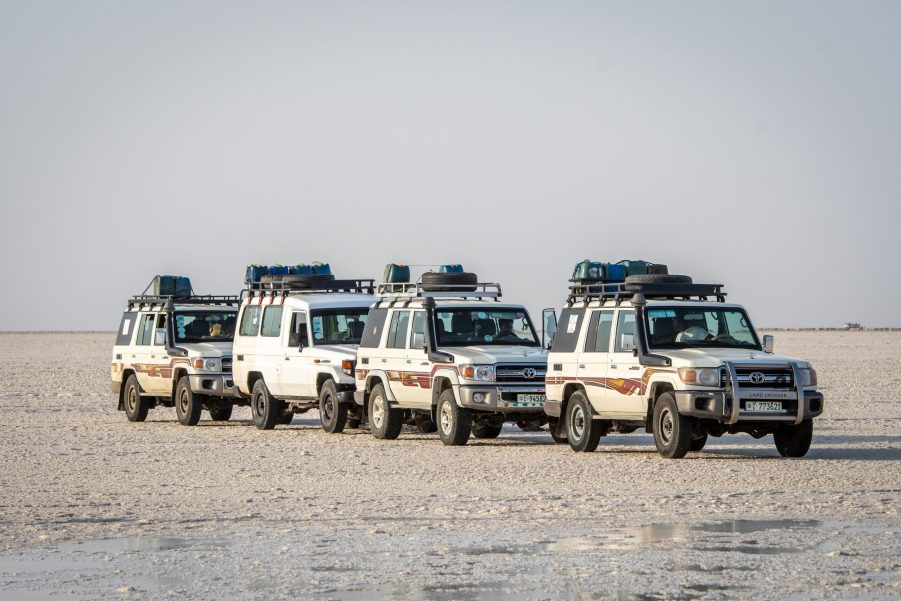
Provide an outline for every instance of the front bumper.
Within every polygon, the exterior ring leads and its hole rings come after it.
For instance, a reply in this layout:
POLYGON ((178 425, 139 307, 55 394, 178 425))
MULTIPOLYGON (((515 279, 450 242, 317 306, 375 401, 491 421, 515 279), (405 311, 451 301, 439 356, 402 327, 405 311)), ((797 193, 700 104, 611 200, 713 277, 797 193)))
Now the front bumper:
POLYGON ((203 395, 223 397, 231 397, 240 396, 238 389, 234 385, 232 374, 197 374, 188 376, 191 389, 193 393, 203 395))
POLYGON ((530 413, 543 414, 545 401, 521 401, 519 395, 534 395, 545 396, 545 389, 541 387, 501 386, 461 385, 457 387, 458 398, 462 406, 476 410, 507 413, 530 413), (476 394, 481 394, 481 401, 476 401, 476 394))
POLYGON ((728 392, 720 390, 700 391, 687 390, 674 392, 678 409, 680 414, 703 419, 710 419, 726 423, 763 421, 772 422, 798 422, 819 416, 823 412, 824 401, 823 393, 805 389, 799 415, 796 398, 780 398, 772 399, 782 402, 786 411, 770 413, 752 412, 745 410, 745 403, 749 401, 768 400, 764 397, 746 398, 739 397, 737 412, 733 405, 734 399, 728 392))

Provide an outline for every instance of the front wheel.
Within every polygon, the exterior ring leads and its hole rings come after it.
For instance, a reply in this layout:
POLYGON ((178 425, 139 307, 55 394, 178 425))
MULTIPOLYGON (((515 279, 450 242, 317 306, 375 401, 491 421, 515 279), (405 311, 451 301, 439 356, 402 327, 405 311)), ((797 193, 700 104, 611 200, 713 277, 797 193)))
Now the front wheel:
POLYGON ((401 410, 391 408, 382 385, 378 384, 372 388, 369 398, 369 412, 370 430, 375 438, 392 440, 398 438, 403 424, 401 410))
POLYGON ((667 458, 683 458, 690 449, 692 441, 692 422, 690 418, 679 414, 674 395, 668 392, 660 396, 654 406, 653 419, 653 427, 655 444, 660 454, 667 458))
POLYGON ((259 378, 255 383, 252 391, 251 406, 253 417, 254 425, 259 429, 265 430, 272 429, 281 418, 283 413, 281 401, 271 395, 263 379, 259 378))
POLYGON ((785 457, 803 457, 808 451, 811 445, 813 428, 812 427, 812 420, 808 419, 796 425, 781 426, 773 435, 776 447, 780 454, 785 457))
POLYGON ((327 380, 323 385, 321 389, 319 403, 320 419, 323 430, 329 433, 339 433, 343 431, 346 422, 348 409, 346 405, 339 403, 335 384, 333 380, 327 380))
POLYGON ((183 375, 179 380, 176 387, 175 402, 176 413, 178 420, 182 425, 193 426, 199 422, 202 408, 202 404, 195 394, 191 390, 189 378, 183 375))
POLYGON ((601 423, 593 419, 593 410, 585 394, 580 391, 576 391, 570 397, 567 407, 567 439, 572 449, 577 452, 593 452, 598 446, 602 432, 601 423))
POLYGON ((433 433, 437 431, 437 426, 432 420, 430 415, 422 413, 415 415, 414 419, 417 429, 420 433, 427 434, 433 433))
POLYGON ((568 441, 565 428, 562 428, 560 422, 565 420, 554 419, 548 423, 549 428, 549 432, 553 440, 557 444, 567 444, 568 441), (561 429, 563 433, 560 433, 561 429))
POLYGON ((708 439, 708 435, 706 433, 698 437, 692 439, 690 445, 689 450, 692 452, 698 452, 702 450, 705 446, 708 439))
POLYGON ((452 389, 448 388, 440 394, 438 405, 438 430, 441 441, 448 446, 460 446, 466 444, 472 431, 472 417, 470 411, 457 405, 452 389))
POLYGON ((498 437, 502 430, 503 424, 493 424, 483 421, 480 423, 474 423, 472 427, 472 435, 479 439, 494 439, 498 437))
POLYGON ((124 407, 127 419, 133 422, 142 422, 146 420, 149 408, 149 401, 145 398, 141 397, 139 384, 136 375, 130 375, 126 382, 124 393, 124 407))

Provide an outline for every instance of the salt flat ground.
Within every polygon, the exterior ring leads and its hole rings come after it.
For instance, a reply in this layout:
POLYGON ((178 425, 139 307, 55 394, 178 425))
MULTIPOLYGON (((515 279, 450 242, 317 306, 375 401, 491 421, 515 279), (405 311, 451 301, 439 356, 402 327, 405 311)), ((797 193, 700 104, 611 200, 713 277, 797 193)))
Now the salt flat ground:
POLYGON ((128 423, 108 389, 111 334, 1 334, 0 352, 0 599, 53 599, 512 599, 900 598, 901 594, 901 333, 778 332, 776 350, 811 360, 818 370, 827 410, 816 422, 813 447, 805 459, 779 458, 770 437, 758 441, 745 434, 712 440, 704 451, 676 461, 659 458, 648 434, 607 437, 596 453, 580 454, 552 443, 548 433, 525 433, 508 425, 499 439, 446 449, 435 436, 406 432, 396 442, 377 441, 366 430, 326 436, 314 411, 270 432, 251 427, 248 408, 237 409, 232 423, 179 426, 172 409, 153 409, 146 424, 128 423))

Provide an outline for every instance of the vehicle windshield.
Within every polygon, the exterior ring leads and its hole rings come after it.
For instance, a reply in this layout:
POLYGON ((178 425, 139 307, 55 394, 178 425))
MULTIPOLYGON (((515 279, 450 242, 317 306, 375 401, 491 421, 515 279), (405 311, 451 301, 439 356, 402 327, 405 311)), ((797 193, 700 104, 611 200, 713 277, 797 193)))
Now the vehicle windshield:
POLYGON ((522 308, 487 310, 483 308, 442 309, 435 312, 438 346, 504 345, 540 346, 526 310, 522 308))
POLYGON ((711 347, 754 349, 761 349, 759 341, 743 309, 727 308, 691 308, 683 307, 661 308, 654 307, 646 309, 645 316, 650 348, 669 349, 711 347))
POLYGON ((311 311, 311 327, 314 345, 341 344, 359 344, 363 334, 368 313, 368 308, 345 308, 311 311))
POLYGON ((174 326, 176 343, 219 342, 232 342, 234 335, 237 316, 237 311, 181 311, 174 314, 174 326))

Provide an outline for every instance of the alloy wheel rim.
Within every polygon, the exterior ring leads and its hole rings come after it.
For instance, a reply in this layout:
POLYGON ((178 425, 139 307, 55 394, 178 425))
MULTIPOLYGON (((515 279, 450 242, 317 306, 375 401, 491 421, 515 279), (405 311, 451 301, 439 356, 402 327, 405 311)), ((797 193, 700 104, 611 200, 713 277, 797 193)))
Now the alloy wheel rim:
POLYGON ((572 427, 572 433, 575 439, 581 439, 584 433, 585 427, 585 415, 580 406, 576 406, 573 412, 571 421, 572 427))
POLYGON ((449 434, 451 430, 453 422, 453 417, 447 403, 442 405, 440 413, 440 420, 441 424, 442 432, 446 434, 449 434))
POLYGON ((372 414, 373 425, 377 428, 381 429, 384 419, 384 412, 383 401, 381 397, 376 397, 373 401, 373 416, 372 414))

